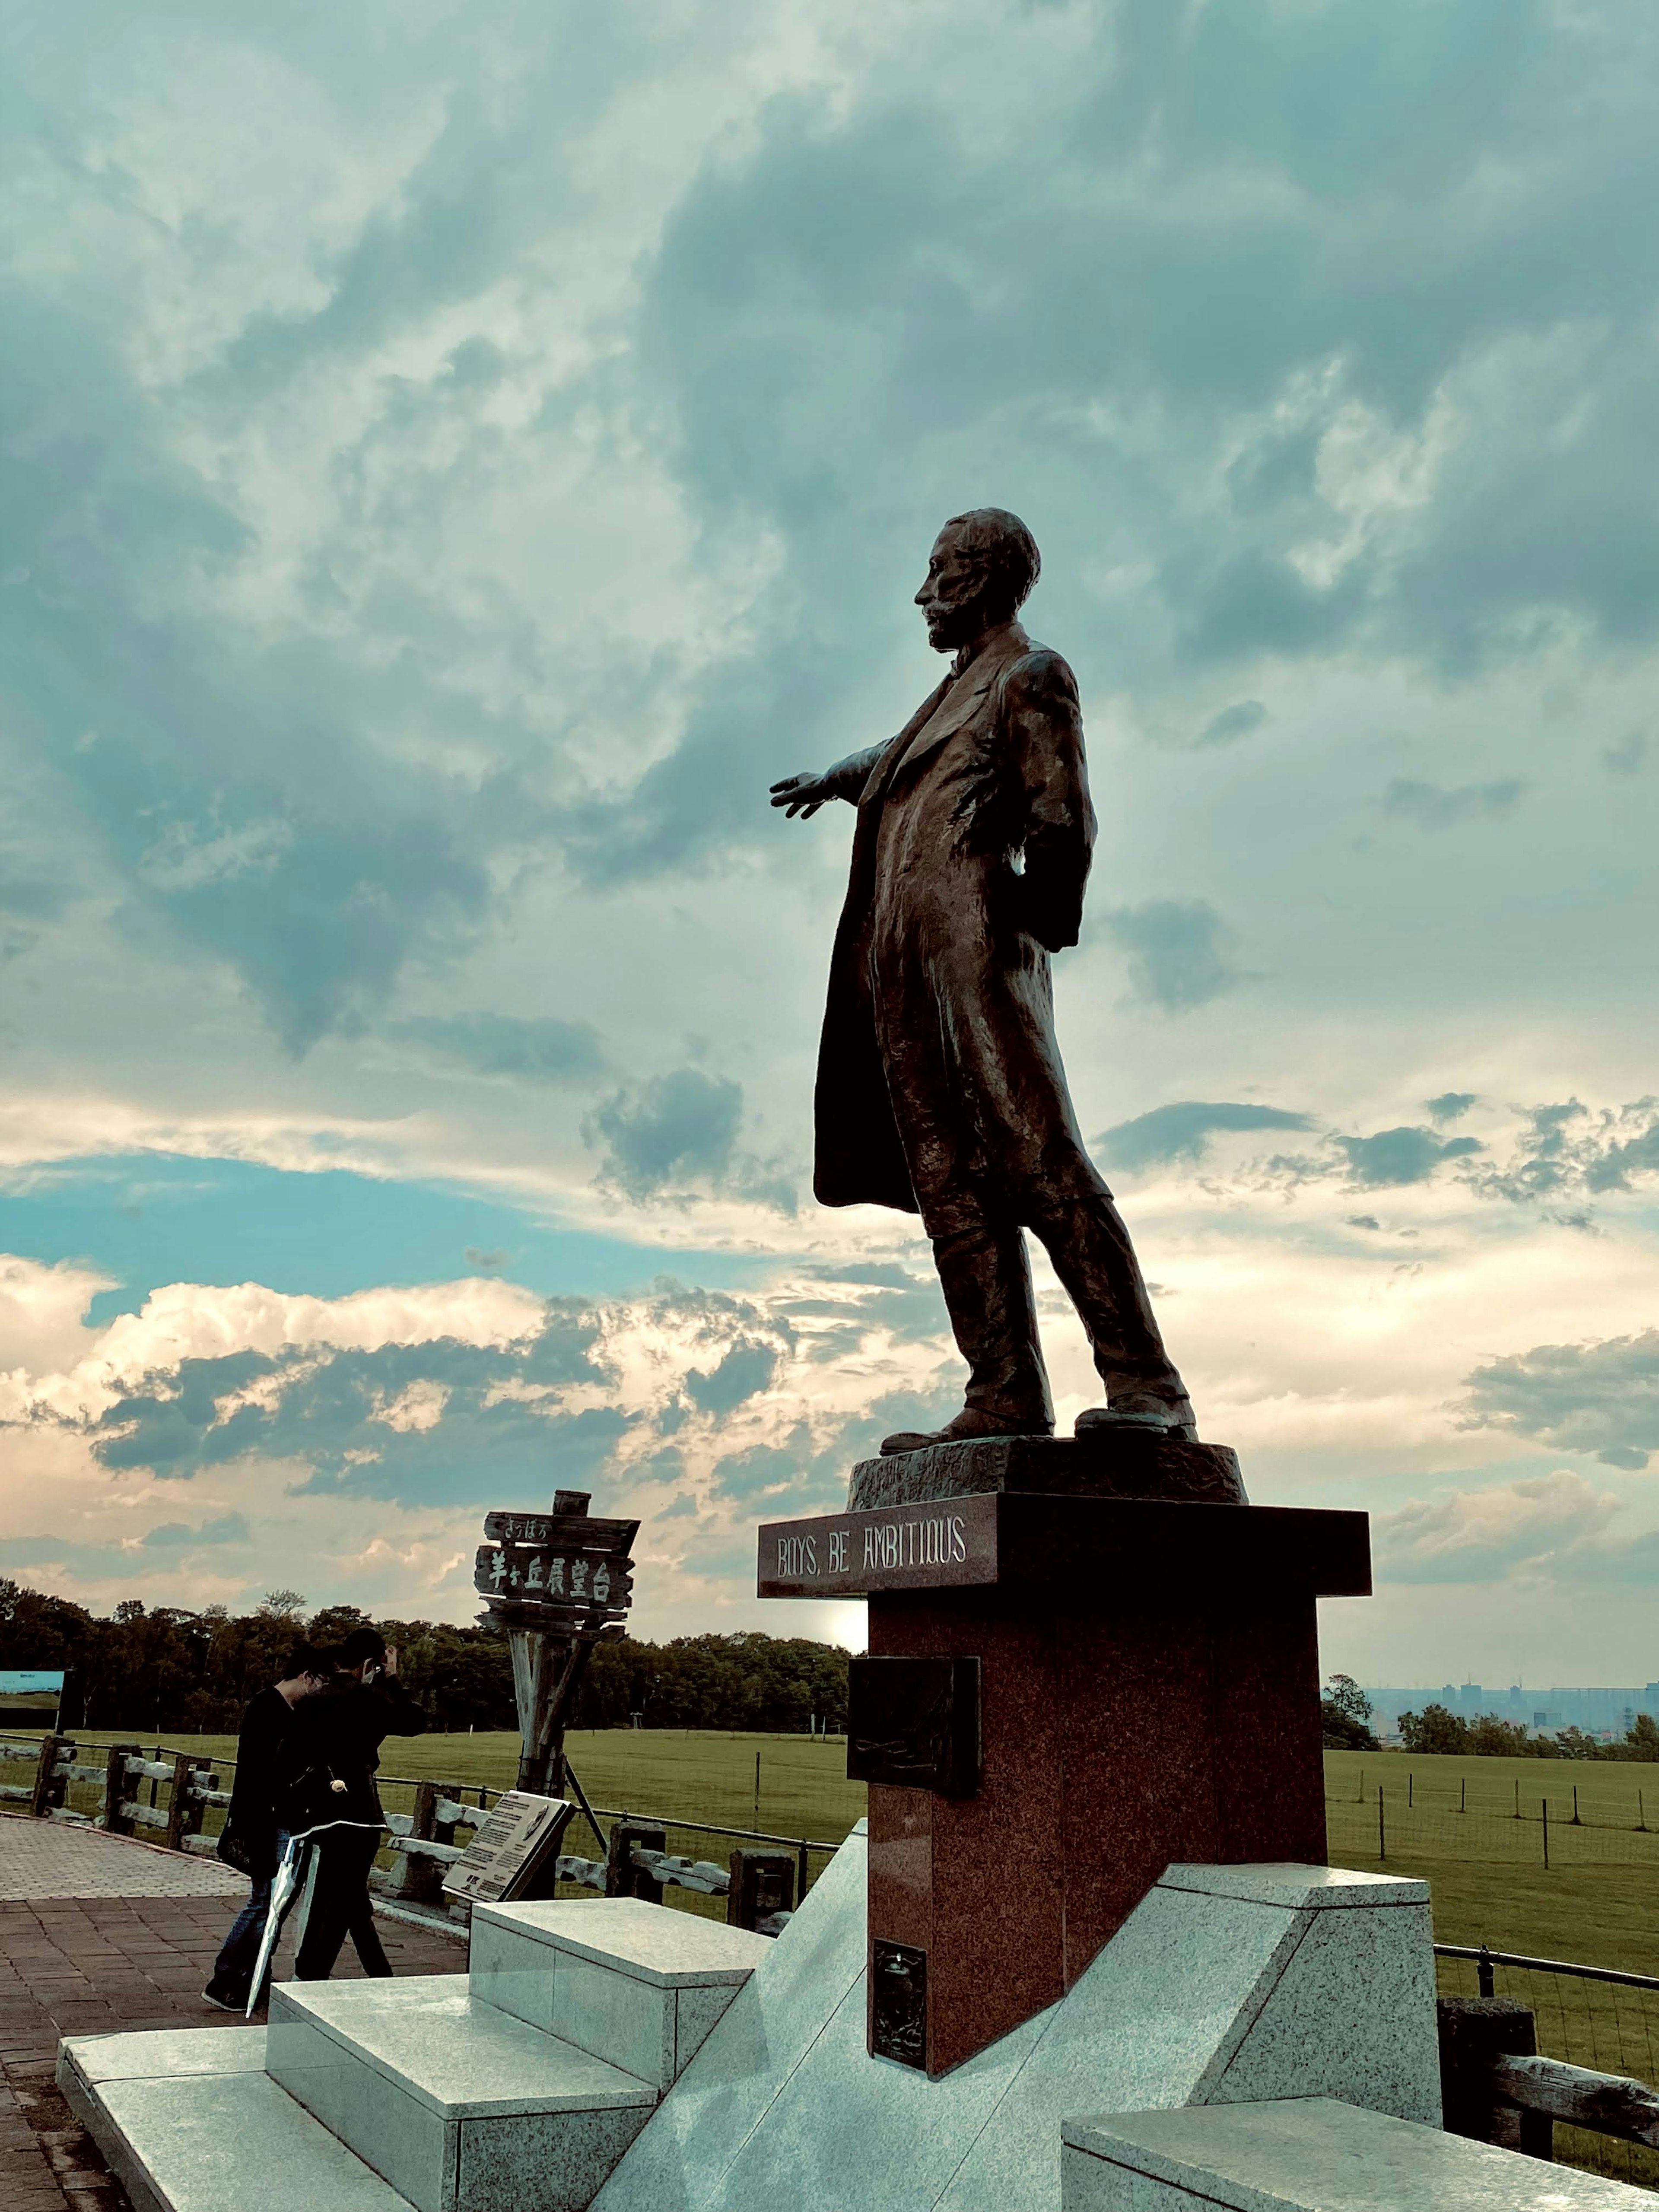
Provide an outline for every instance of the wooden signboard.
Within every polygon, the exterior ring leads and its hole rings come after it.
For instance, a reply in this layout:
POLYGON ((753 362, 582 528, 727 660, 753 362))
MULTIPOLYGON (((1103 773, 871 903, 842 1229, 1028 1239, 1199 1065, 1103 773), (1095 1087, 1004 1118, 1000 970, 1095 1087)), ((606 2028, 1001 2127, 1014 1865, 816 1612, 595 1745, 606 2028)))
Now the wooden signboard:
POLYGON ((631 1547, 639 1521, 595 1517, 587 1513, 588 1492, 556 1492, 552 1511, 495 1510, 485 1516, 485 1540, 475 1556, 475 1587, 488 1602, 491 1617, 510 1636, 523 1747, 519 1776, 520 1791, 553 1797, 562 1789, 564 1726, 588 1658, 598 1639, 622 1635, 632 1595, 631 1547))
POLYGON ((556 1855, 558 1843, 575 1809, 574 1802, 514 1790, 506 1793, 486 1817, 461 1859, 452 1863, 442 1884, 445 1893, 471 1903, 506 1901, 527 1893, 551 1856, 556 1855))

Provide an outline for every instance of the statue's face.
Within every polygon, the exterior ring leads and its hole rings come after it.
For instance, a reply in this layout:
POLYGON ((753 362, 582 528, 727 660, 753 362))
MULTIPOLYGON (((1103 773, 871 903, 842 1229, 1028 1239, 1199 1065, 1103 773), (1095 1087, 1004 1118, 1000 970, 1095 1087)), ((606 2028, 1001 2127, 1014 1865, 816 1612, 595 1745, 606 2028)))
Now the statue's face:
POLYGON ((966 552, 960 528, 947 525, 934 543, 925 581, 915 595, 915 604, 922 610, 931 646, 937 651, 951 651, 975 638, 984 625, 985 566, 982 561, 966 552))

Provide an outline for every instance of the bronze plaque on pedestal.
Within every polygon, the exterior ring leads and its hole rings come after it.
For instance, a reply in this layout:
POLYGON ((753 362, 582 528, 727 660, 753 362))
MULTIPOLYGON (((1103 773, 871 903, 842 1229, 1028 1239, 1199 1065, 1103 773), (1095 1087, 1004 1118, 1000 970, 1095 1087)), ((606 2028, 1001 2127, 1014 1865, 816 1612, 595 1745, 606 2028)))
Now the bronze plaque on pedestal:
POLYGON ((977 1657, 896 1656, 854 1656, 848 1664, 848 1778, 891 1786, 927 1789, 951 1796, 971 1796, 978 1789, 981 1777, 980 1662, 977 1657))
POLYGON ((870 1978, 871 2001, 869 2047, 872 2055, 923 2069, 927 2062, 927 1955, 924 1949, 878 1939, 872 1943, 870 1978))

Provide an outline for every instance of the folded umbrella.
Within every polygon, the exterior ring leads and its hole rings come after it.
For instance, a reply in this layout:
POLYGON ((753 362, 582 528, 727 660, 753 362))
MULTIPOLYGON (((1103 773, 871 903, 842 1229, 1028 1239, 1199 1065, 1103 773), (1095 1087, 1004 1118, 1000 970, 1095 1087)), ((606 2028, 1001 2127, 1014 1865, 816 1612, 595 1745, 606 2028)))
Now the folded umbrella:
POLYGON ((250 2020, 261 1998, 270 1962, 293 1899, 303 1882, 313 1840, 329 1830, 340 1827, 372 1828, 378 1836, 382 1824, 349 1820, 323 1822, 290 1836, 272 1881, 270 1899, 245 2014, 250 2020))

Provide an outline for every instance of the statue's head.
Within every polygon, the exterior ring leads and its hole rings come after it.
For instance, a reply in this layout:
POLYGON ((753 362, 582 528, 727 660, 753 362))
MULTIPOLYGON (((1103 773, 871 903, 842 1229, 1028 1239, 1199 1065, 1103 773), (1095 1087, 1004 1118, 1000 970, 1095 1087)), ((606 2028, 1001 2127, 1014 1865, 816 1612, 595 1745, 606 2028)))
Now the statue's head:
POLYGON ((915 598, 926 619, 930 643, 938 651, 954 651, 999 622, 1011 620, 1030 593, 1040 573, 1040 555, 1030 532, 1018 517, 1006 510, 981 507, 950 519, 934 543, 926 580, 915 598))

